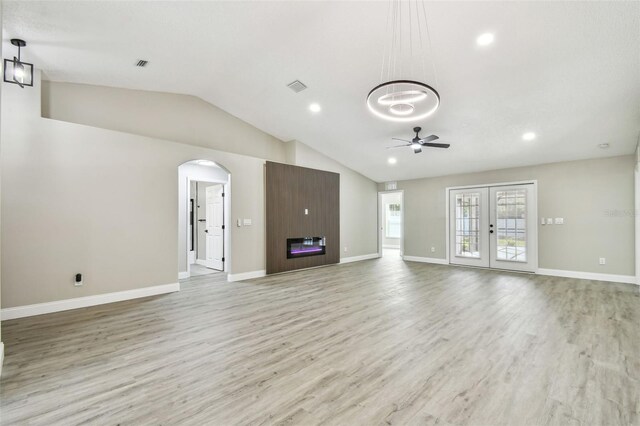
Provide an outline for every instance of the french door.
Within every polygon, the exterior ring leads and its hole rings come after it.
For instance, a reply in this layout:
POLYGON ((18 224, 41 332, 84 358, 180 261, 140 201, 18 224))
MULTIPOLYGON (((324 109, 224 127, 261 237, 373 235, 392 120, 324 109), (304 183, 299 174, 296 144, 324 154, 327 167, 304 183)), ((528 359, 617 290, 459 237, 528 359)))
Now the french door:
POLYGON ((451 264, 533 272, 537 270, 537 205, 535 184, 518 184, 497 186, 457 189, 449 189, 449 234, 450 238, 449 249, 449 258, 451 264))

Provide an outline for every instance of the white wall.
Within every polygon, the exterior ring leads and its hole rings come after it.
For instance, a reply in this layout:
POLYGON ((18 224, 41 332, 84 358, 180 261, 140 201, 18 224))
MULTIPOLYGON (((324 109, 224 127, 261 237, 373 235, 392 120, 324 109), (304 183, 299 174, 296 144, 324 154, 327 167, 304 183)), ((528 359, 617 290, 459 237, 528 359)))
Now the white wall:
MULTIPOLYGON (((405 226, 404 252, 408 256, 426 257, 444 259, 446 255, 446 218, 445 191, 446 187, 529 180, 537 179, 538 183, 538 217, 563 217, 566 224, 539 226, 539 267, 547 269, 625 275, 634 275, 634 216, 634 177, 635 155, 618 157, 557 163, 484 172, 398 182, 398 189, 404 190, 405 226), (606 265, 599 265, 599 257, 606 257, 606 265), (435 253, 430 253, 430 247, 435 247, 435 253)), ((379 184, 381 191, 385 185, 379 184)))

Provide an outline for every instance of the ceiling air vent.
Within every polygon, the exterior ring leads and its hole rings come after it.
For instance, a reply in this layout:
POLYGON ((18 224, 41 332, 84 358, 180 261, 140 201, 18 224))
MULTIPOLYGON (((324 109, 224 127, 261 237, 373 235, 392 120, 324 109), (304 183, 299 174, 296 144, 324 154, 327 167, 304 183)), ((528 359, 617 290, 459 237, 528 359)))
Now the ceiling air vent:
POLYGON ((148 61, 146 60, 139 60, 136 64, 137 67, 145 67, 148 63, 148 61))
POLYGON ((299 80, 295 80, 287 85, 287 87, 288 87, 296 93, 298 93, 306 89, 308 87, 300 81, 299 80))

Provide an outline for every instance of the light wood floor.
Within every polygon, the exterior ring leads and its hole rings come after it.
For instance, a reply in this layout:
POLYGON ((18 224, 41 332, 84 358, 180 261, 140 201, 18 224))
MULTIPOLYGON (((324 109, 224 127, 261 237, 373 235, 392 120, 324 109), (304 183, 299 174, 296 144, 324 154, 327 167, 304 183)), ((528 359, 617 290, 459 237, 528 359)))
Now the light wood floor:
POLYGON ((6 353, 1 392, 1 424, 73 425, 78 424, 120 425, 335 424, 421 424, 518 425, 522 424, 589 425, 639 424, 640 405, 640 298, 636 286, 411 263, 385 258, 235 283, 222 282, 222 274, 191 278, 180 293, 61 313, 2 322, 6 353))

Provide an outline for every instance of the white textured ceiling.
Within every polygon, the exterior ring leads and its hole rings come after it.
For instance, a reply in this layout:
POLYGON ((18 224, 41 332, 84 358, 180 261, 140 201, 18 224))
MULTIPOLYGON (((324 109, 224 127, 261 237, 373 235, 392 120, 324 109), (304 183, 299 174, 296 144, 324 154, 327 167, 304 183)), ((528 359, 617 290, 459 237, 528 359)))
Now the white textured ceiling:
POLYGON ((415 156, 410 149, 386 150, 392 136, 410 138, 412 124, 389 123, 373 117, 364 106, 368 91, 379 83, 383 47, 389 37, 385 30, 388 2, 378 2, 14 2, 3 1, 5 53, 9 37, 23 37, 30 44, 23 54, 53 80, 192 94, 200 97, 283 140, 297 139, 378 182, 633 153, 640 129, 640 2, 426 2, 433 50, 423 79, 441 92, 442 105, 435 115, 417 124, 453 146, 448 150, 427 149, 415 156), (475 38, 486 30, 495 34, 495 43, 482 49, 475 45, 475 38), (297 95, 285 86, 298 78, 310 87, 297 95), (318 115, 308 112, 309 103, 318 101, 324 109, 318 115), (523 142, 521 134, 531 130, 539 136, 534 142, 523 142), (150 60, 144 70, 133 66, 138 59, 150 60), (398 158, 396 166, 386 164, 390 154, 398 158), (608 150, 600 150, 597 145, 604 142, 612 144, 608 150))

